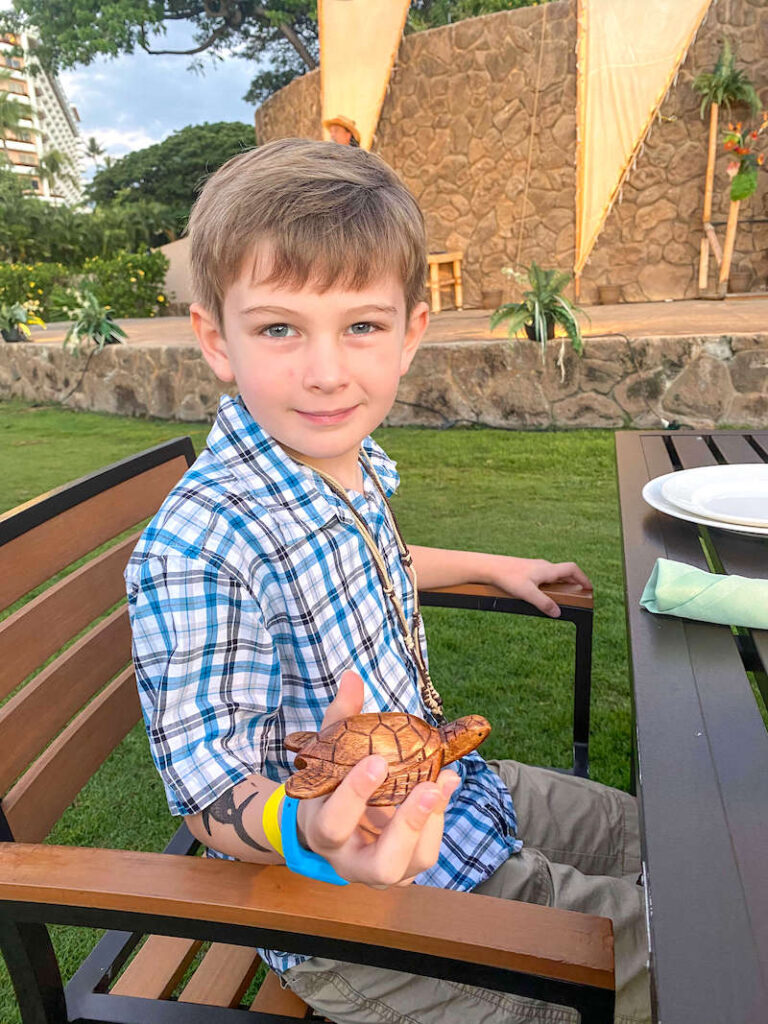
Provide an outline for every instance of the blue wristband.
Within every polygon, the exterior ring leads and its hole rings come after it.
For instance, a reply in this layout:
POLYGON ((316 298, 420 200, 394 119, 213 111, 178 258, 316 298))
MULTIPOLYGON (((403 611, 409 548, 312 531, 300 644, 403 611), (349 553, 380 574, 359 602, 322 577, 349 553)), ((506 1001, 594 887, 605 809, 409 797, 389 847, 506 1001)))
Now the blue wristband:
POLYGON ((328 883, 342 886, 350 883, 340 877, 328 861, 320 855, 301 846, 297 833, 297 814, 299 802, 296 798, 286 797, 283 803, 281 825, 282 843, 286 866, 293 872, 328 883))

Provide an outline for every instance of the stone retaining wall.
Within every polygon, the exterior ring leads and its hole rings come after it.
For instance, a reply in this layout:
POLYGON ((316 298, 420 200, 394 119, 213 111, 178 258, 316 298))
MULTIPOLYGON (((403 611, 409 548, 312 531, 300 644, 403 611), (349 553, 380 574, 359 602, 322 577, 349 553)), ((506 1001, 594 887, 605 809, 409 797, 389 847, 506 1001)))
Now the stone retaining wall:
MULTIPOLYGON (((481 292, 503 288, 502 266, 517 263, 521 221, 524 225, 518 261, 572 270, 575 244, 576 72, 576 0, 560 0, 540 6, 501 12, 404 37, 377 130, 374 148, 401 176, 419 200, 425 213, 431 249, 464 250, 465 302, 470 307, 486 306, 481 292), (544 14, 547 18, 537 111, 534 124, 534 86, 539 75, 539 47, 544 14), (526 178, 532 130, 531 172, 526 195, 526 178)), ((754 82, 764 106, 768 106, 768 6, 764 0, 726 0, 712 5, 623 192, 623 201, 611 211, 581 280, 583 302, 596 302, 598 284, 619 284, 626 302, 696 296, 708 125, 699 115, 700 100, 691 85, 696 73, 713 70, 724 33, 732 40, 739 65, 754 82)), ((297 79, 265 102, 254 114, 258 142, 288 136, 320 138, 319 71, 297 79)), ((768 273, 768 191, 762 174, 757 194, 743 204, 732 269, 752 272, 752 289, 765 290, 768 273)), ((722 242, 728 205, 727 153, 719 149, 713 215, 722 242)), ((716 268, 712 258, 709 283, 715 287, 716 268)), ((735 108, 733 119, 745 117, 744 109, 735 108)))
MULTIPOLYGON (((719 336, 663 337, 627 340, 617 337, 589 338, 583 359, 565 347, 562 367, 558 365, 560 344, 553 342, 543 363, 538 346, 526 341, 457 342, 423 345, 401 386, 387 425, 443 426, 458 423, 479 423, 503 428, 659 427, 664 419, 701 429, 722 425, 768 428, 768 333, 719 336)), ((0 344, 0 400, 17 397, 32 401, 65 403, 69 408, 188 421, 212 420, 223 387, 213 375, 197 348, 110 346, 91 356, 65 351, 59 345, 29 344, 0 344)))

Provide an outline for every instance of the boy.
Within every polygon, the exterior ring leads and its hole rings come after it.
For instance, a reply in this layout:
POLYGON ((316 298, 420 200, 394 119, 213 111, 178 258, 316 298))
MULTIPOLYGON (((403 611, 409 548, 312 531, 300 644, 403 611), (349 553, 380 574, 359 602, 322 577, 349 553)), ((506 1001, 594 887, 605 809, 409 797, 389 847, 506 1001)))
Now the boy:
MULTIPOLYGON (((152 751, 173 813, 186 815, 190 830, 215 854, 264 863, 281 863, 282 789, 293 763, 282 741, 289 732, 315 729, 361 710, 400 710, 436 721, 441 707, 426 667, 414 573, 425 588, 474 581, 492 583, 556 616, 558 609, 538 588, 555 579, 590 585, 577 565, 404 546, 386 501, 399 482, 394 465, 368 435, 387 415, 428 323, 428 308, 422 299, 426 260, 423 221, 416 202, 383 161, 365 151, 299 140, 282 140, 231 159, 207 182, 192 213, 189 230, 195 302, 190 316, 204 356, 219 379, 238 384, 238 398, 223 397, 206 448, 147 527, 126 569, 137 677, 152 751)), ((367 757, 330 796, 300 802, 294 836, 306 860, 314 854, 344 879, 374 885, 427 884, 551 904, 610 916, 615 920, 620 1020, 645 1020, 648 1012, 643 892, 635 883, 639 869, 636 809, 631 797, 591 783, 505 761, 490 768, 476 752, 415 789, 396 811, 366 808, 366 801, 386 775, 382 758, 367 757)), ((316 1010, 337 1022, 567 1021, 575 1018, 565 1009, 503 994, 355 965, 265 950, 264 959, 316 1010)))

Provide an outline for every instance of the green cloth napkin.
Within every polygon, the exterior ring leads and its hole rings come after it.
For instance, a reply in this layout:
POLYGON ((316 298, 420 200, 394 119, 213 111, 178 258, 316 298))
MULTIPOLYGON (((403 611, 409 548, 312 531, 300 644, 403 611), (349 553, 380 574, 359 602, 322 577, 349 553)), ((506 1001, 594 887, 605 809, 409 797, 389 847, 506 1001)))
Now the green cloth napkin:
POLYGON ((680 562, 658 558, 640 601, 641 606, 651 612, 677 616, 701 621, 754 628, 768 629, 768 580, 748 578, 742 576, 713 574, 680 562))

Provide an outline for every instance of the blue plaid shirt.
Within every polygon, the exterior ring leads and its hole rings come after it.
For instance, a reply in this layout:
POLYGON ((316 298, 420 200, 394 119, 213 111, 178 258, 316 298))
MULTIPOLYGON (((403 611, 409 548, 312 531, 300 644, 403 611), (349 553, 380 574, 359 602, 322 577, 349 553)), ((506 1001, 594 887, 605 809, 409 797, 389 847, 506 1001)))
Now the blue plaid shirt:
MULTIPOLYGON (((282 782, 291 774, 293 757, 282 742, 288 732, 317 730, 345 669, 357 670, 365 682, 364 711, 406 711, 434 721, 421 701, 416 666, 403 641, 393 609, 384 594, 372 559, 345 505, 311 469, 292 460, 253 419, 240 399, 223 396, 206 448, 169 495, 143 534, 125 570, 133 637, 134 664, 151 750, 173 814, 195 814, 254 772, 282 782)), ((522 845, 515 837, 516 822, 510 793, 476 752, 453 765, 463 779, 446 812, 444 838, 437 864, 417 878, 419 884, 471 891, 522 845)), ((413 612, 413 588, 401 562, 382 498, 366 477, 363 494, 349 493, 377 542, 409 621, 413 612)), ((388 497, 400 483, 394 464, 370 437, 362 442, 388 497)), ((262 951, 271 967, 281 972, 305 958, 296 955, 262 951)))

